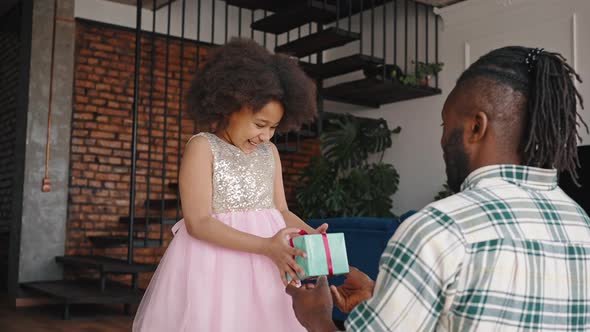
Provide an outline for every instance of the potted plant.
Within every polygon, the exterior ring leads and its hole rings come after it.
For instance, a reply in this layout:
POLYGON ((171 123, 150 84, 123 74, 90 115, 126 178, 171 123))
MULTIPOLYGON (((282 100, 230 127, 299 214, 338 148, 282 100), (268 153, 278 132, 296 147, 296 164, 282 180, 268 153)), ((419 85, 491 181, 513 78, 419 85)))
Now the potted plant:
POLYGON ((363 68, 363 72, 366 78, 376 78, 382 80, 386 79, 387 80, 397 80, 404 79, 405 75, 400 67, 394 64, 387 64, 383 65, 371 64, 363 68), (385 78, 383 77, 385 73, 385 78))
POLYGON ((322 155, 312 161, 308 167, 302 172, 301 181, 302 185, 297 190, 297 197, 300 213, 303 218, 325 218, 354 216, 377 217, 393 217, 392 209, 393 203, 391 197, 397 190, 399 182, 399 175, 393 165, 382 162, 384 151, 392 145, 392 136, 400 132, 400 127, 390 130, 385 119, 376 119, 360 118, 347 115, 332 115, 321 137, 322 155), (368 161, 371 155, 377 155, 377 160, 373 162, 368 161))
POLYGON ((416 77, 420 86, 429 86, 430 81, 432 77, 442 70, 444 63, 440 62, 431 63, 427 63, 420 61, 416 62, 412 61, 415 65, 416 77))

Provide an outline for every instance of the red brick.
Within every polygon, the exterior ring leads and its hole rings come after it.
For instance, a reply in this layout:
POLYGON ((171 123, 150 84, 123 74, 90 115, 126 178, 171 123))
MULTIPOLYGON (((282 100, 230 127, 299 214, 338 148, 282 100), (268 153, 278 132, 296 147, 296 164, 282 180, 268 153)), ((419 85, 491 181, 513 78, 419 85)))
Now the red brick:
POLYGON ((115 133, 109 132, 97 131, 93 131, 90 133, 90 137, 100 139, 115 139, 116 135, 115 133))
POLYGON ((88 152, 94 154, 105 156, 110 156, 113 152, 113 150, 111 149, 103 148, 91 147, 93 146, 89 147, 88 148, 88 152))
POLYGON ((81 80, 76 80, 75 83, 76 86, 79 87, 92 89, 96 86, 95 85, 93 82, 81 80))
POLYGON ((122 117, 126 117, 130 116, 129 112, 124 110, 118 110, 110 108, 104 108, 101 112, 102 114, 107 115, 117 116, 122 117))
POLYGON ((109 181, 119 181, 120 179, 120 175, 108 173, 97 173, 96 176, 96 180, 109 181))
POLYGON ((96 188, 100 188, 102 187, 102 183, 101 181, 91 180, 93 181, 89 181, 88 186, 91 187, 96 188))
POLYGON ((90 103, 98 106, 103 106, 107 104, 107 101, 105 99, 101 98, 92 98, 90 101, 90 103))
POLYGON ((90 44, 90 48, 105 52, 105 53, 109 52, 108 53, 115 51, 114 47, 107 45, 99 43, 91 42, 90 44))
POLYGON ((81 103, 83 104, 88 103, 88 97, 79 95, 77 95, 74 100, 77 103, 81 103))
POLYGON ((89 132, 88 130, 83 130, 75 129, 73 130, 72 131, 72 136, 77 137, 84 137, 88 136, 89 132))

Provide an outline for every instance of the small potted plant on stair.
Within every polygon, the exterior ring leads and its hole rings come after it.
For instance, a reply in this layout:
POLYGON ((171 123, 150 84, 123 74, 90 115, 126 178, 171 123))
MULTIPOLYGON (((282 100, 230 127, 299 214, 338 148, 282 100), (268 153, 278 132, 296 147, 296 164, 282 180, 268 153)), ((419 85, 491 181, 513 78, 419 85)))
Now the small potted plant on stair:
POLYGON ((420 86, 425 87, 431 86, 430 82, 433 76, 442 70, 444 63, 439 62, 429 63, 419 61, 414 63, 416 67, 416 77, 418 82, 420 86))
POLYGON ((411 62, 415 65, 415 69, 414 73, 403 74, 399 68, 399 67, 391 69, 388 73, 389 73, 389 79, 397 80, 404 85, 409 86, 413 86, 428 87, 432 86, 431 81, 433 76, 434 76, 441 71, 444 64, 440 62, 432 63, 428 63, 420 61, 417 62, 413 61, 411 62))

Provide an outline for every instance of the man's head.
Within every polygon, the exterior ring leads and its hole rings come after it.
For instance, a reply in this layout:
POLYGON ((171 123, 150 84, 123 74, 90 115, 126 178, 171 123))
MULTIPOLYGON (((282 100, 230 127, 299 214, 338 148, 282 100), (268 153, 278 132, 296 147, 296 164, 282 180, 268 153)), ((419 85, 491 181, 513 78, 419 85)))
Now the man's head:
MULTIPOLYGON (((446 101, 442 112, 443 124, 443 134, 441 140, 449 185, 456 193, 469 173, 483 166, 498 164, 517 164, 568 171, 576 178, 575 168, 577 161, 577 121, 579 117, 576 110, 577 100, 583 108, 582 99, 574 85, 574 78, 581 80, 560 54, 522 47, 504 47, 490 52, 471 65, 461 76, 446 101)), ((580 117, 581 124, 587 127, 580 117)))

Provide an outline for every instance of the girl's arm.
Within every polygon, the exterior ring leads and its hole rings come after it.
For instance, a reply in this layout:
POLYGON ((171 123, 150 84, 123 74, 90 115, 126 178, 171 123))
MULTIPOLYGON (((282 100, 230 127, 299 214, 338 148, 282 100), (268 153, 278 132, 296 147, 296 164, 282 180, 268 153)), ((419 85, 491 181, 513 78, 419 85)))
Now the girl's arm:
POLYGON ((296 228, 285 228, 271 238, 264 238, 236 230, 212 217, 212 193, 213 157, 208 140, 204 137, 196 137, 187 144, 181 165, 179 177, 179 185, 184 219, 187 232, 194 238, 230 249, 259 254, 267 256, 272 259, 279 269, 284 282, 286 284, 285 273, 290 273, 293 278, 297 279, 295 272, 303 273, 303 269, 294 261, 293 256, 305 256, 302 251, 289 246, 285 240, 288 235, 299 232, 296 228))
POLYGON ((196 137, 187 144, 180 168, 179 183, 183 215, 188 233, 195 238, 231 249, 260 254, 264 254, 268 239, 239 231, 219 221, 211 216, 212 208, 212 170, 213 158, 208 141, 205 137, 196 137))
POLYGON ((284 190, 282 174, 282 167, 278 151, 275 145, 271 143, 273 152, 275 164, 274 189, 274 201, 276 209, 280 211, 285 221, 287 227, 292 227, 304 230, 311 234, 325 232, 328 227, 327 223, 322 225, 317 229, 313 229, 297 216, 288 209, 284 190))

